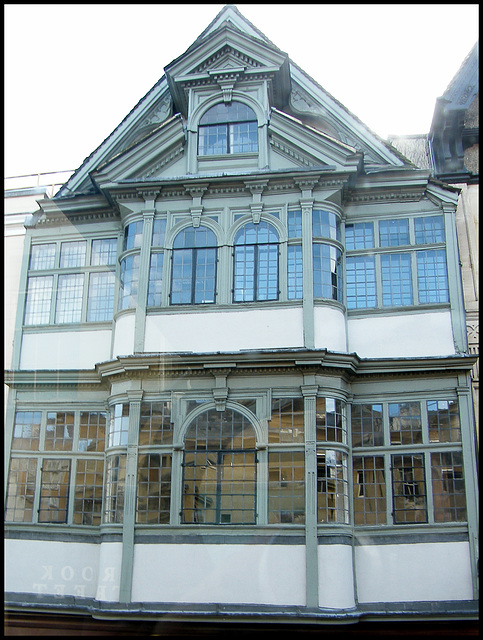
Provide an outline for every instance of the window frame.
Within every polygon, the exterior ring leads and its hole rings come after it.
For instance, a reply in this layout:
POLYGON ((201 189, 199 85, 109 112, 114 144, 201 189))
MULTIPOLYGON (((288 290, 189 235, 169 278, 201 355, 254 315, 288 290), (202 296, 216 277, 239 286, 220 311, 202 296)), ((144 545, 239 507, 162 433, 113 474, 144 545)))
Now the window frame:
POLYGON ((29 261, 26 277, 24 306, 22 320, 23 330, 30 330, 30 328, 54 326, 76 326, 80 324, 91 325, 102 322, 112 322, 116 309, 116 300, 118 288, 116 284, 118 241, 118 233, 117 234, 91 235, 80 238, 67 237, 51 240, 37 238, 31 243, 29 261), (112 274, 107 303, 112 310, 101 320, 89 320, 89 310, 93 301, 90 279, 92 274, 112 274), (36 309, 42 302, 32 303, 34 292, 34 282, 40 279, 51 282, 45 290, 41 322, 30 317, 39 313, 36 309), (42 246, 55 248, 50 255, 50 262, 48 266, 44 263, 41 268, 32 268, 32 257, 42 246), (61 312, 62 291, 62 283, 74 278, 79 281, 73 289, 74 297, 70 295, 64 296, 65 309, 61 312), (65 247, 85 244, 85 252, 80 253, 76 252, 72 253, 66 266, 61 266, 65 247), (110 243, 106 249, 100 252, 93 246, 100 242, 110 243), (108 265, 100 256, 104 254, 112 258, 108 265), (75 259, 82 255, 84 260, 75 259), (76 310, 75 317, 71 314, 76 310))

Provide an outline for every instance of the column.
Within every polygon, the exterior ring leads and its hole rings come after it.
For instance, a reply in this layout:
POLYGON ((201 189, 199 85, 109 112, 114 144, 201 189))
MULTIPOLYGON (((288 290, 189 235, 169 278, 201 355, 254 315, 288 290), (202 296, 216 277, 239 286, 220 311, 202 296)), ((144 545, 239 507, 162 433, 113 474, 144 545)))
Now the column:
POLYGON ((120 582, 120 594, 119 599, 121 603, 127 603, 131 601, 134 549, 134 532, 136 509, 137 467, 140 408, 143 391, 128 391, 129 407, 129 424, 126 469, 125 494, 123 519, 121 573, 120 582))
POLYGON ((316 445, 316 399, 318 386, 314 384, 307 384, 301 387, 304 400, 305 461, 305 534, 306 564, 306 608, 318 608, 319 599, 318 588, 319 577, 318 572, 317 510, 317 468, 316 445))

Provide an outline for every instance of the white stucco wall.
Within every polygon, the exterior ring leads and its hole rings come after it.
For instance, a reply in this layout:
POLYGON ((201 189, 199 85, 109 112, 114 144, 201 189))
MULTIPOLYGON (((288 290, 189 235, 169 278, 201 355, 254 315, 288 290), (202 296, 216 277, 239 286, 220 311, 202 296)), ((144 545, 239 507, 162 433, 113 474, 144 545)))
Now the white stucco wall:
POLYGON ((452 600, 465 600, 473 598, 469 548, 468 542, 420 543, 411 544, 355 546, 355 558, 358 599, 360 603, 431 601, 452 600))
POLYGON ((314 312, 314 328, 315 348, 326 349, 330 351, 347 352, 347 342, 345 317, 343 311, 329 306, 325 307, 315 307, 314 312))
POLYGON ((5 544, 5 557, 4 561, 5 579, 5 592, 14 592, 85 597, 95 597, 99 580, 99 545, 95 544, 75 543, 33 540, 24 540, 6 539, 5 544))
POLYGON ((305 605, 305 548, 301 545, 241 545, 177 544, 147 545, 135 544, 132 598, 134 602, 242 603, 277 605, 305 605))
POLYGON ((146 317, 145 352, 174 352, 178 351, 207 352, 237 351, 243 349, 295 348, 303 346, 303 326, 302 309, 291 309, 243 310, 197 313, 150 315, 146 317))
POLYGON ((451 355, 455 354, 450 311, 437 312, 380 316, 374 315, 367 318, 349 318, 348 323, 348 352, 355 352, 363 358, 406 357, 421 357, 451 355))
POLYGON ((322 608, 337 609, 347 609, 355 607, 352 549, 351 545, 339 545, 332 544, 328 545, 319 545, 318 550, 319 592, 319 606, 322 608))
POLYGON ((96 363, 110 359, 111 337, 111 330, 90 330, 88 331, 65 331, 37 333, 27 333, 22 336, 22 343, 20 363, 20 369, 29 370, 41 369, 45 370, 60 369, 92 369, 96 363))
POLYGON ((116 319, 114 331, 113 357, 120 355, 132 355, 134 351, 135 313, 123 314, 116 319))

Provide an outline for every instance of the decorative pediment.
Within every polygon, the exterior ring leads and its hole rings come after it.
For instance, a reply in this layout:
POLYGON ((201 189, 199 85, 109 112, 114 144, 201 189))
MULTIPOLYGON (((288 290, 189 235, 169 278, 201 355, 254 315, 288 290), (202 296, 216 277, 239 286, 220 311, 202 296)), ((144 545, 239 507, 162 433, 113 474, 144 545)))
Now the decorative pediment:
POLYGON ((292 117, 275 109, 272 109, 268 131, 271 148, 274 152, 284 156, 296 166, 305 168, 320 167, 333 170, 355 170, 361 165, 362 155, 353 148, 321 132, 306 125, 292 117))
POLYGON ((245 33, 227 22, 207 36, 198 40, 181 56, 165 68, 166 77, 172 94, 176 110, 186 116, 188 112, 188 89, 194 86, 215 85, 228 76, 234 84, 240 81, 264 77, 269 80, 276 106, 282 107, 287 101, 290 91, 290 74, 288 56, 273 45, 245 33))
POLYGON ((185 148, 185 138, 182 118, 178 115, 171 118, 160 126, 150 135, 109 161, 90 175, 94 182, 102 189, 128 181, 135 181, 139 182, 152 180, 162 175, 168 166, 174 163, 183 156, 185 148))

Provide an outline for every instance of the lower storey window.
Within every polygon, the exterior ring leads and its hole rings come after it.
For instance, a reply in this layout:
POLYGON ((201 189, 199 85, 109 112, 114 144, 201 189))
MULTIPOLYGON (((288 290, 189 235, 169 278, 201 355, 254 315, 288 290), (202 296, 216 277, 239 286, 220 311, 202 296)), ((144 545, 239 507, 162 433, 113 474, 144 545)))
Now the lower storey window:
POLYGON ((303 524, 305 520, 305 464, 303 452, 274 452, 269 454, 269 492, 268 497, 269 523, 290 523, 303 524))
POLYGON ((228 524, 256 524, 256 474, 255 451, 197 451, 185 453, 183 488, 183 523, 228 524))

